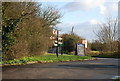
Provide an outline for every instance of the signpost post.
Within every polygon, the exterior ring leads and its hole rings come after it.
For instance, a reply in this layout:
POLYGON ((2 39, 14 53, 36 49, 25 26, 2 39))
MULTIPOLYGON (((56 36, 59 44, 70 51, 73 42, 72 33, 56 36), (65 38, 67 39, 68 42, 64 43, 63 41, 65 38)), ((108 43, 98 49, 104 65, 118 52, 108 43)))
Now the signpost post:
POLYGON ((57 29, 56 32, 57 30, 57 34, 56 38, 57 42, 56 45, 57 43, 56 50, 56 55, 58 58, 58 48, 59 50, 58 43, 58 39, 59 33, 57 29))
POLYGON ((58 58, 58 54, 61 50, 62 45, 63 47, 63 42, 61 37, 59 37, 59 31, 57 30, 53 30, 53 33, 54 37, 52 36, 49 38, 54 41, 54 45, 56 48, 56 55, 58 58), (59 49, 59 47, 60 47, 60 48, 59 49))

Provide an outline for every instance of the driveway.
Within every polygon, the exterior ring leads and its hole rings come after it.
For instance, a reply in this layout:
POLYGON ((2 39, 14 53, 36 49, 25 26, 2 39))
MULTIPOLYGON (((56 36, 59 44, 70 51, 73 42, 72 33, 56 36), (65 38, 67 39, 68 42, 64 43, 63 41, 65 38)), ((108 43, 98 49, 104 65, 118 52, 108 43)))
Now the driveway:
POLYGON ((85 61, 69 62, 50 63, 44 64, 36 63, 38 64, 33 64, 17 66, 11 66, 3 67, 2 72, 2 78, 5 79, 110 79, 114 77, 114 76, 118 76, 118 69, 120 66, 118 64, 118 59, 110 58, 97 58, 97 60, 85 61))

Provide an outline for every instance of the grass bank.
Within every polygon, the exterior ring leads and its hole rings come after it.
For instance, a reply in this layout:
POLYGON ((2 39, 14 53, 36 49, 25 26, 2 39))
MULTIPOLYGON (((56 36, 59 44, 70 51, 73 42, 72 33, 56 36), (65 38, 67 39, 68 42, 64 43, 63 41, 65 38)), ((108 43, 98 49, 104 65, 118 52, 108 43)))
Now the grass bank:
POLYGON ((120 76, 119 78, 117 78, 113 81, 120 81, 120 76))
POLYGON ((116 52, 106 52, 94 51, 89 51, 91 52, 87 53, 87 55, 92 57, 96 57, 109 58, 120 58, 120 53, 116 52))
POLYGON ((58 62, 71 61, 77 61, 86 60, 90 60, 95 59, 95 58, 87 56, 81 56, 67 55, 59 55, 58 57, 54 54, 44 54, 46 55, 39 56, 25 57, 24 57, 20 59, 16 59, 7 61, 3 61, 0 63, 4 65, 2 66, 7 65, 15 65, 24 64, 37 63, 47 63, 58 62))

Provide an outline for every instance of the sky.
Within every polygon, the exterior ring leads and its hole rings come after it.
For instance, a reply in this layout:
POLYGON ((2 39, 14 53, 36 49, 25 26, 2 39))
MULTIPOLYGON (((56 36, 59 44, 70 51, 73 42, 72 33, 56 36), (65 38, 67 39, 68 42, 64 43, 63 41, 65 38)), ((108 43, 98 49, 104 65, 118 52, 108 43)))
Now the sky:
POLYGON ((60 30, 60 34, 66 33, 70 33, 72 29, 73 25, 74 27, 74 33, 86 39, 90 42, 92 42, 92 41, 97 39, 97 37, 94 32, 96 32, 100 30, 100 27, 98 25, 99 23, 104 22, 105 22, 106 18, 107 17, 111 16, 114 17, 118 17, 118 4, 119 0, 59 0, 61 1, 57 0, 38 0, 44 5, 52 6, 58 9, 59 11, 63 16, 60 20, 61 20, 61 23, 56 26, 60 30))

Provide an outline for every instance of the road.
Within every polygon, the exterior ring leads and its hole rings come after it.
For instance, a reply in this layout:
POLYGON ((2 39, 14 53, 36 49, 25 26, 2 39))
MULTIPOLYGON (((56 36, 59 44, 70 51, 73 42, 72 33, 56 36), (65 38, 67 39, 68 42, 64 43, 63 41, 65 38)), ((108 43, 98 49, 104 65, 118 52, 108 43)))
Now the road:
POLYGON ((118 69, 120 66, 118 64, 118 59, 108 58, 98 58, 97 60, 87 61, 68 62, 51 63, 46 64, 42 64, 38 63, 39 64, 33 64, 18 66, 13 66, 5 67, 4 66, 3 71, 2 75, 3 79, 110 79, 114 77, 114 76, 118 76, 118 69))

